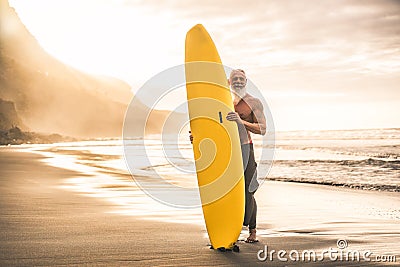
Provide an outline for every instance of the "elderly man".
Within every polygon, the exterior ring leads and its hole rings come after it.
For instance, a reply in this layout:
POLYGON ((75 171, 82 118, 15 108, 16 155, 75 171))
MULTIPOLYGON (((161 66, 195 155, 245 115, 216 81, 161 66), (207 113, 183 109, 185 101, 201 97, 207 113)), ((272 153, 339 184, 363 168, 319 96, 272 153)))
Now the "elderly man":
MULTIPOLYGON (((227 120, 236 122, 238 127, 242 153, 245 182, 245 213, 243 225, 249 227, 249 237, 244 241, 250 243, 259 242, 256 238, 256 224, 257 206, 254 194, 258 188, 259 185, 257 181, 257 165, 254 156, 253 144, 250 133, 265 135, 266 131, 266 122, 263 110, 263 106, 260 100, 248 94, 246 90, 247 79, 244 71, 240 69, 236 69, 231 72, 228 82, 234 95, 234 99, 233 101, 235 112, 229 112, 226 118, 227 120)), ((193 142, 193 136, 190 135, 191 142, 193 142)))
POLYGON ((234 99, 233 101, 235 112, 228 113, 226 119, 237 123, 238 127, 242 151, 243 162, 245 181, 245 213, 243 225, 249 227, 249 236, 245 241, 249 243, 259 242, 256 238, 256 224, 257 206, 254 194, 258 188, 256 164, 254 156, 253 144, 250 133, 265 135, 266 131, 266 122, 263 110, 263 106, 260 100, 248 94, 246 89, 247 81, 246 75, 244 71, 240 69, 236 69, 231 72, 230 77, 228 81, 234 95, 234 99))

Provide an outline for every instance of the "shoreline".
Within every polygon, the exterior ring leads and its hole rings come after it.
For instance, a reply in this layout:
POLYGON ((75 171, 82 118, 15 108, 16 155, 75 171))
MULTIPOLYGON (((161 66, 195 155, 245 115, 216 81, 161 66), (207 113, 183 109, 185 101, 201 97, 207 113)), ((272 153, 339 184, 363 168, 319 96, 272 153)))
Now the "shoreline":
MULTIPOLYGON (((0 146, 6 148, 13 148, 19 150, 29 150, 29 152, 36 153, 49 157, 71 156, 76 157, 76 161, 98 160, 102 159, 103 161, 114 160, 120 160, 122 156, 99 154, 82 150, 78 147, 74 150, 62 149, 72 144, 80 144, 86 141, 78 141, 71 143, 69 142, 65 143, 43 144, 50 146, 45 149, 30 150, 30 145, 20 147, 14 146, 11 147, 7 146, 0 146)), ((346 188, 364 191, 383 192, 400 192, 400 185, 382 184, 358 183, 352 183, 328 181, 313 179, 309 180, 292 178, 267 177, 263 179, 259 179, 262 183, 266 181, 274 181, 288 183, 298 183, 303 184, 318 185, 341 188, 346 188)), ((104 172, 131 175, 128 171, 117 168, 109 167, 93 164, 83 164, 95 168, 101 168, 104 172)), ((366 158, 365 160, 380 160, 382 159, 366 158)), ((394 160, 390 160, 387 162, 400 162, 395 159, 394 160)), ((99 141, 99 140, 85 140, 88 142, 99 141)), ((113 138, 108 141, 115 141, 113 138)), ((338 160, 336 161, 340 162, 343 160, 338 160)))
MULTIPOLYGON (((381 207, 384 213, 399 202, 397 193, 359 190, 344 188, 332 188, 325 186, 278 182, 266 182, 255 195, 259 205, 259 243, 253 244, 239 243, 240 253, 221 253, 208 249, 208 240, 204 226, 193 224, 182 224, 151 220, 145 220, 138 216, 129 216, 109 211, 117 209, 117 205, 103 199, 87 197, 78 192, 62 189, 65 180, 76 177, 84 177, 88 174, 50 166, 42 162, 44 156, 13 148, 0 148, 1 162, 1 240, 0 265, 36 265, 81 264, 157 266, 174 265, 199 266, 222 265, 260 265, 283 266, 289 263, 295 265, 318 265, 318 262, 290 262, 270 261, 262 262, 257 259, 257 253, 267 245, 269 249, 302 250, 335 248, 338 238, 347 239, 350 248, 364 250, 368 249, 377 254, 389 253, 395 254, 400 262, 400 252, 397 245, 400 241, 399 218, 391 218, 374 208, 381 207), (373 209, 362 210, 363 204, 374 204, 373 209), (304 200, 305 195, 309 196, 309 200, 304 200), (347 214, 350 209, 354 214, 347 214), (350 202, 353 206, 346 208, 350 202)), ((346 262, 346 265, 370 265, 374 262, 346 262)), ((333 266, 339 263, 326 260, 322 263, 333 266)), ((243 230, 241 238, 246 235, 243 230)))

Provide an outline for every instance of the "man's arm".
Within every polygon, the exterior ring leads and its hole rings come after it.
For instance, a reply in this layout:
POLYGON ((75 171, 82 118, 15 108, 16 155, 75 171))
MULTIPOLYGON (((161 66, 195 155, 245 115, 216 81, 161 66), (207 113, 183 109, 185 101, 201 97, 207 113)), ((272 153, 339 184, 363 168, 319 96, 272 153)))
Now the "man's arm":
POLYGON ((245 128, 253 133, 263 135, 267 134, 266 133, 266 121, 263 110, 263 106, 260 100, 258 99, 254 99, 251 103, 250 105, 253 112, 253 119, 254 123, 250 123, 245 121, 244 124, 245 128))

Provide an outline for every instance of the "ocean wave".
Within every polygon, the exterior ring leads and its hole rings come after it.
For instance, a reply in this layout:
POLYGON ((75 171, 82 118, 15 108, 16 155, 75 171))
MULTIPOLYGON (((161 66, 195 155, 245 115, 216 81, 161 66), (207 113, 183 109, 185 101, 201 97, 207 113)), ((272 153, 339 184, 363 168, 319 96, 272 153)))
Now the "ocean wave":
POLYGON ((281 144, 276 146, 277 149, 286 150, 294 150, 311 151, 324 152, 331 153, 336 155, 357 156, 393 160, 400 159, 400 145, 390 145, 370 146, 366 146, 362 147, 358 146, 353 147, 351 146, 338 146, 323 147, 319 145, 315 144, 301 145, 283 145, 281 144))
MULTIPOLYGON (((274 164, 292 165, 296 164, 300 165, 327 164, 343 165, 351 167, 352 166, 357 167, 370 166, 374 166, 382 168, 387 168, 393 170, 400 170, 400 160, 390 160, 375 158, 370 158, 362 160, 274 160, 274 164)), ((267 161, 261 161, 261 164, 265 164, 270 163, 267 161)))
MULTIPOLYGON (((340 186, 352 188, 374 190, 391 191, 400 192, 400 160, 391 160, 370 158, 359 160, 282 160, 278 160, 274 161, 271 171, 268 175, 267 180, 275 180, 289 182, 295 182, 319 184, 334 186, 340 186)), ((263 168, 263 160, 258 168, 263 168)))
POLYGON ((323 151, 332 152, 338 154, 347 155, 360 156, 364 156, 372 158, 386 159, 391 160, 396 159, 400 159, 400 145, 394 145, 390 146, 385 146, 365 147, 361 148, 357 147, 337 148, 318 148, 318 150, 323 151))
POLYGON ((275 132, 277 139, 284 140, 373 140, 396 139, 400 139, 400 128, 385 128, 383 129, 364 129, 342 130, 313 130, 309 131, 305 130, 291 131, 287 131, 275 132))
POLYGON ((312 184, 323 185, 341 187, 345 187, 355 189, 369 190, 376 191, 377 191, 400 192, 400 185, 395 185, 373 184, 354 184, 350 183, 332 182, 316 180, 312 180, 288 178, 276 177, 272 177, 270 178, 268 177, 264 179, 267 180, 271 181, 292 182, 301 183, 312 184))

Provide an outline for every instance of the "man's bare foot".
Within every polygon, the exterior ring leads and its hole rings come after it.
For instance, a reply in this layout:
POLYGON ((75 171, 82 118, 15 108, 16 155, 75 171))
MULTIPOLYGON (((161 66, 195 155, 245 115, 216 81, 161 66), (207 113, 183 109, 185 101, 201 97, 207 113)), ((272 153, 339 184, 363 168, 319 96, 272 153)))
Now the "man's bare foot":
POLYGON ((256 238, 256 229, 249 229, 249 234, 250 234, 248 238, 244 241, 247 243, 254 243, 259 241, 256 238))

